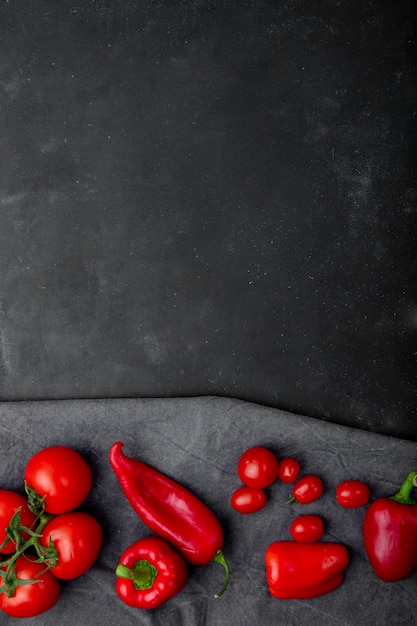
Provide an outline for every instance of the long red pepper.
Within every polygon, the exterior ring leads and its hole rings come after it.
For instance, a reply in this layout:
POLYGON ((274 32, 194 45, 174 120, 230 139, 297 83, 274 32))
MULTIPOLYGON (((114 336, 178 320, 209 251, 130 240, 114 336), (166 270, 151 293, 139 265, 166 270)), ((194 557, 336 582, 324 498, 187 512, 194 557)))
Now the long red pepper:
POLYGON ((115 441, 110 450, 110 464, 116 475, 124 493, 132 507, 149 529, 175 546, 190 563, 197 565, 205 565, 215 560, 225 568, 226 579, 221 591, 214 596, 219 597, 225 590, 229 581, 229 569, 222 551, 224 540, 223 531, 219 521, 213 512, 198 498, 182 485, 164 474, 138 460, 126 456, 122 451, 123 443, 115 441))

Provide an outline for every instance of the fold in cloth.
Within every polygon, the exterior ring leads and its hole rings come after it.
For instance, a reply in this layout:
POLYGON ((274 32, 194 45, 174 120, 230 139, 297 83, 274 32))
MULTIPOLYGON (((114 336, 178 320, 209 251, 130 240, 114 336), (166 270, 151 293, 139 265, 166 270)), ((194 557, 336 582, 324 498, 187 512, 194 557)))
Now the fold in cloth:
MULTIPOLYGON (((368 563, 362 541, 361 529, 366 507, 345 510, 336 502, 335 489, 341 481, 354 478, 365 481, 371 489, 372 498, 395 493, 408 473, 417 467, 417 447, 415 443, 228 398, 199 397, 194 398, 44 401, 0 403, 0 450, 1 488, 23 492, 23 475, 26 464, 35 451, 51 445, 64 445, 76 448, 89 463, 94 477, 93 489, 81 508, 95 516, 103 527, 105 543, 93 568, 79 579, 63 583, 60 599, 54 608, 41 616, 25 620, 25 624, 86 626, 122 624, 126 626, 225 626, 252 626, 255 622, 270 626, 334 626, 415 625, 417 572, 402 582, 386 583, 378 579, 368 563), (109 448, 114 441, 123 441, 126 454, 149 464, 185 485, 204 501, 219 517, 225 533, 224 553, 232 574, 229 586, 221 598, 212 597, 222 586, 225 571, 217 564, 189 568, 189 579, 183 591, 164 605, 152 611, 133 609, 124 605, 115 593, 115 570, 120 554, 133 542, 150 533, 128 504, 108 463, 109 448), (272 541, 291 539, 288 526, 296 516, 307 513, 320 515, 324 520, 325 534, 322 540, 342 542, 349 550, 350 563, 341 586, 329 594, 308 600, 278 600, 271 597, 265 582, 264 551, 272 541), (241 484, 237 475, 237 463, 244 449, 260 444, 271 449, 278 457, 293 456, 301 462, 301 474, 316 473, 324 480, 325 492, 318 501, 309 505, 285 505, 291 486, 276 482, 267 490, 268 502, 263 511, 250 515, 240 515, 230 507, 230 496, 241 484)), ((1 624, 15 623, 15 619, 2 616, 1 624)))

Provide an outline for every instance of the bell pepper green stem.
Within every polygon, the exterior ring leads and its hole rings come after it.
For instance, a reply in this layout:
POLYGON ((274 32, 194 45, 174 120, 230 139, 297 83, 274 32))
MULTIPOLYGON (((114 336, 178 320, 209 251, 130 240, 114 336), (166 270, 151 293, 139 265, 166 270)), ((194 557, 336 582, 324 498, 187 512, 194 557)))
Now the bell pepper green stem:
POLYGON ((222 565, 225 571, 226 575, 225 581, 221 590, 214 595, 215 598, 219 598, 223 594, 227 587, 230 579, 230 572, 229 567, 222 551, 223 550, 219 550, 211 561, 216 562, 222 565))
POLYGON ((417 487, 417 471, 411 471, 408 475, 398 492, 389 498, 395 501, 402 504, 408 504, 413 505, 417 503, 417 500, 411 497, 411 493, 413 489, 417 487))
POLYGON ((157 570, 146 558, 135 563, 134 569, 129 568, 120 562, 116 568, 116 575, 121 578, 131 579, 134 584, 136 589, 148 589, 152 587, 158 574, 157 570))

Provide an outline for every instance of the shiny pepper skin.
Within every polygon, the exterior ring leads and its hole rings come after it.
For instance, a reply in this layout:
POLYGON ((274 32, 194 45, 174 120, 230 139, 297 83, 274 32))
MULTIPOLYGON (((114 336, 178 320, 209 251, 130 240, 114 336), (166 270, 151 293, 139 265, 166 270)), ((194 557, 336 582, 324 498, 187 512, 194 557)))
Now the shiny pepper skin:
POLYGON ((110 464, 128 501, 137 514, 150 530, 176 547, 185 559, 194 565, 205 565, 214 561, 222 565, 226 576, 224 586, 214 597, 219 597, 225 590, 228 584, 230 575, 228 566, 222 551, 224 541, 223 530, 217 517, 202 501, 182 485, 164 474, 142 462, 125 455, 122 449, 124 444, 116 441, 111 447, 109 455, 110 464))
POLYGON ((387 582, 395 582, 409 577, 417 568, 417 501, 411 498, 411 492, 417 485, 417 471, 413 471, 407 477, 399 491, 394 496, 377 498, 371 503, 366 512, 363 525, 363 534, 364 544, 369 561, 374 571, 379 578, 387 582))
POLYGON ((124 603, 131 607, 143 609, 153 609, 163 604, 181 591, 186 584, 188 575, 187 568, 184 560, 178 552, 173 551, 169 544, 159 537, 146 537, 137 541, 125 550, 116 569, 117 580, 116 589, 118 595, 124 603))
POLYGON ((294 541, 276 541, 268 547, 265 557, 267 585, 272 596, 279 599, 307 599, 315 597, 331 592, 343 582, 343 574, 349 563, 349 557, 347 549, 342 544, 321 542, 305 543, 298 543, 294 541))

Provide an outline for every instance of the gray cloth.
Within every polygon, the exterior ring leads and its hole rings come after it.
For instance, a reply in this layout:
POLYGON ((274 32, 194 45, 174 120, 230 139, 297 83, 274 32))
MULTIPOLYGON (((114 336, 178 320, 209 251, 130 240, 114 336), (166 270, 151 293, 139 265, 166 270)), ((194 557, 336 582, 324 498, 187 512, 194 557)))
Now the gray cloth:
MULTIPOLYGON (((63 583, 61 596, 55 607, 41 616, 25 620, 27 624, 86 626, 122 624, 126 626, 224 626, 252 626, 255 622, 271 626, 333 626, 412 625, 416 618, 416 573, 402 582, 386 583, 378 579, 368 563, 362 542, 361 527, 366 508, 344 509, 336 503, 335 488, 339 482, 352 478, 366 480, 374 497, 394 494, 410 470, 417 469, 417 447, 414 443, 232 399, 212 397, 169 399, 83 400, 0 403, 2 487, 21 491, 25 466, 30 457, 41 448, 57 444, 75 447, 90 464, 94 475, 94 487, 82 508, 97 517, 104 529, 104 544, 96 565, 81 578, 63 583), (158 609, 147 611, 128 608, 119 599, 114 590, 115 570, 119 556, 131 543, 150 533, 128 504, 108 463, 108 449, 115 440, 123 441, 126 455, 140 459, 181 482, 202 499, 219 517, 225 532, 224 553, 231 570, 230 585, 220 599, 212 597, 223 584, 223 570, 219 564, 189 568, 189 580, 180 594, 158 609), (278 600, 270 597, 265 580, 264 554, 268 545, 276 540, 290 539, 289 525, 296 516, 308 513, 320 514, 326 523, 324 540, 342 542, 350 551, 350 562, 343 584, 333 592, 310 600, 278 600), (290 487, 277 481, 268 491, 268 505, 254 515, 240 515, 230 507, 230 495, 240 484, 237 474, 237 463, 242 451, 254 445, 264 445, 280 456, 294 456, 301 462, 302 474, 318 473, 325 483, 325 493, 317 502, 309 505, 285 505, 290 487)), ((1 624, 15 624, 15 619, 2 616, 1 624)))

